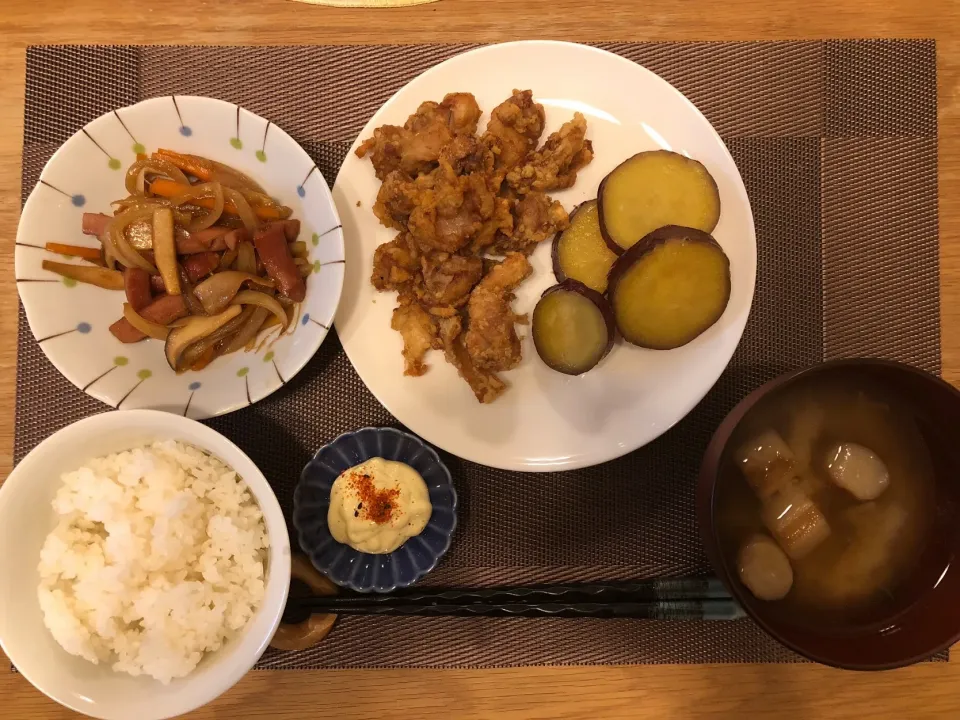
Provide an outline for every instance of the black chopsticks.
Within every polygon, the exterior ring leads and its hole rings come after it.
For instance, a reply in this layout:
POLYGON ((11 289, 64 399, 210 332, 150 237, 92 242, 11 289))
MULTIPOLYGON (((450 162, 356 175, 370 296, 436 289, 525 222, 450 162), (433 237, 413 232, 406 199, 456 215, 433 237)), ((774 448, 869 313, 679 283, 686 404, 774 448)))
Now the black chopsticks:
POLYGON ((348 615, 423 616, 432 617, 553 617, 630 618, 672 620, 735 620, 745 615, 716 578, 669 578, 628 582, 475 589, 447 589, 404 591, 380 595, 347 595, 320 597, 292 591, 284 615, 284 622, 299 622, 315 612, 348 615))

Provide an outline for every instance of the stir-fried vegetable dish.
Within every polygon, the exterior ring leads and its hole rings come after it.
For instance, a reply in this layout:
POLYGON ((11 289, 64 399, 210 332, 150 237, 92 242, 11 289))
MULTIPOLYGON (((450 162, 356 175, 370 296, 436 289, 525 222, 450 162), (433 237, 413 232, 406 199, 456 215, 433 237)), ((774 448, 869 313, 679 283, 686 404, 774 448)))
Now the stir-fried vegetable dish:
POLYGON ((300 221, 291 218, 291 209, 275 202, 252 178, 228 166, 201 157, 160 149, 149 156, 140 156, 127 170, 125 180, 128 196, 113 203, 113 215, 84 213, 82 232, 100 239, 100 249, 48 242, 47 250, 83 260, 86 264, 44 261, 43 268, 73 280, 126 293, 121 316, 109 329, 121 343, 134 343, 149 338, 165 341, 165 355, 171 368, 178 372, 201 369, 219 356, 254 347, 262 332, 277 326, 284 333, 305 297, 305 281, 310 272, 306 243, 298 240, 300 221))

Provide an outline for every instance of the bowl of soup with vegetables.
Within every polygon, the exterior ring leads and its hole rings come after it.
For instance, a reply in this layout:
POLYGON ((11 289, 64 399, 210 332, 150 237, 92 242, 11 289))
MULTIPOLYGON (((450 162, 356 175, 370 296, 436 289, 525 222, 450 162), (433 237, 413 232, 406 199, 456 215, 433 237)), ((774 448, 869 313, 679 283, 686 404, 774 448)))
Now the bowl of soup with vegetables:
POLYGON ((698 519, 705 548, 715 570, 747 613, 782 644, 815 661, 855 669, 884 669, 920 661, 960 640, 960 563, 953 563, 960 545, 960 392, 942 380, 909 366, 881 360, 841 360, 782 376, 751 393, 727 416, 711 440, 702 465, 698 494, 698 519))

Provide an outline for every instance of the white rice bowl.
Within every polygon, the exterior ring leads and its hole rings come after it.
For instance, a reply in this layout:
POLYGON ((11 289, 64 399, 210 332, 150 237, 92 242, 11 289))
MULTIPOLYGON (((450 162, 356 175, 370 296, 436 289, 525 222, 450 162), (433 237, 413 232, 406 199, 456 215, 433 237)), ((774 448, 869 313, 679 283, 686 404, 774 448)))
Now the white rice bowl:
POLYGON ((60 522, 47 537, 40 554, 38 595, 44 623, 59 645, 70 653, 133 675, 147 674, 164 683, 189 674, 207 653, 215 651, 245 628, 263 600, 266 559, 269 543, 262 513, 242 479, 223 462, 187 444, 170 440, 98 458, 62 476, 63 485, 57 492, 52 506, 60 522))

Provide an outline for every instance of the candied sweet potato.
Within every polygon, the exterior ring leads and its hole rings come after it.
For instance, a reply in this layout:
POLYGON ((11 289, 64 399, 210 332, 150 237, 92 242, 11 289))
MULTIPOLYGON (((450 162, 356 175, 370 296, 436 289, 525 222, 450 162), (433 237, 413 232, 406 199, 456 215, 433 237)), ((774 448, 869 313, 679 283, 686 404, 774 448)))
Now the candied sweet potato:
POLYGON ((590 200, 577 207, 570 217, 569 226, 555 237, 552 248, 552 257, 554 273, 558 281, 573 279, 602 294, 606 292, 609 271, 618 256, 606 244, 600 231, 598 205, 596 200, 590 200))
POLYGON ((650 233, 621 256, 611 269, 608 291, 617 328, 626 341, 636 345, 653 349, 672 349, 687 344, 719 320, 729 300, 731 288, 729 261, 719 244, 707 233, 692 228, 667 226, 650 233))
POLYGON ((694 228, 709 234, 716 226, 720 216, 720 202, 718 188, 711 175, 701 163, 674 152, 659 150, 640 153, 623 162, 604 178, 598 192, 601 231, 610 249, 619 254, 658 228, 669 225, 676 225, 694 228))
POLYGON ((547 365, 558 372, 573 375, 579 375, 595 367, 612 348, 615 335, 613 316, 608 302, 602 295, 576 280, 569 279, 546 290, 538 302, 532 317, 532 334, 538 354, 547 365))

